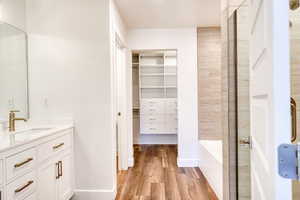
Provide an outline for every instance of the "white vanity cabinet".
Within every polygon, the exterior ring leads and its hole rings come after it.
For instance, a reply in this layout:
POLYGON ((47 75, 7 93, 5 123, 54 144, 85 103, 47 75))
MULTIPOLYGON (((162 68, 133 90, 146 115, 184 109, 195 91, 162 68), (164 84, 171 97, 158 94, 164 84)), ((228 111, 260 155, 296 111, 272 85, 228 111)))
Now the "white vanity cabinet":
POLYGON ((72 172, 73 172, 72 165, 72 155, 70 151, 60 153, 62 154, 58 156, 56 156, 52 159, 46 162, 41 164, 38 169, 38 195, 38 199, 45 200, 66 200, 70 199, 73 194, 73 182, 72 177, 73 179, 72 172))
POLYGON ((39 183, 38 188, 38 199, 45 200, 54 200, 58 199, 57 196, 57 186, 58 178, 57 180, 58 172, 58 167, 56 164, 55 159, 48 161, 40 165, 38 171, 38 179, 39 183))
POLYGON ((27 141, 24 145, 18 145, 15 147, 2 152, 0 156, 0 180, 1 200, 68 200, 72 197, 74 188, 73 149, 73 127, 51 133, 39 138, 35 138, 31 141, 27 141))

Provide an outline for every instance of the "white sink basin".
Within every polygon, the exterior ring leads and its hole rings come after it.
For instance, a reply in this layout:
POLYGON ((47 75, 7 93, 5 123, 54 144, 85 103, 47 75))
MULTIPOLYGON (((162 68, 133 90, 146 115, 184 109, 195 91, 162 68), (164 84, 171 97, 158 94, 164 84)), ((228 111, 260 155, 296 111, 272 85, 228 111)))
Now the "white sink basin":
POLYGON ((46 131, 50 131, 50 130, 55 128, 53 127, 40 127, 38 128, 32 128, 24 130, 21 130, 14 133, 11 133, 11 140, 13 140, 13 142, 18 142, 25 141, 42 134, 46 131))
POLYGON ((18 134, 34 134, 41 133, 45 131, 48 131, 54 128, 55 127, 42 127, 40 128, 33 128, 26 130, 14 133, 17 135, 18 134))

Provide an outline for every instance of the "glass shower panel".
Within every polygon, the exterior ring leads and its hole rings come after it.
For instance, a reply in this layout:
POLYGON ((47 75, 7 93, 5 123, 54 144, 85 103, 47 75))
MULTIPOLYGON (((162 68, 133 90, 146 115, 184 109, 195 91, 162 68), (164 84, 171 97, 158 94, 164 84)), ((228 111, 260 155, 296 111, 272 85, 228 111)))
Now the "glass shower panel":
MULTIPOLYGON (((293 143, 298 143, 300 142, 300 138, 297 132, 299 132, 300 122, 300 82, 300 40, 300 8, 298 7, 293 7, 290 11, 290 49, 291 77, 291 102, 296 109, 295 112, 297 113, 290 113, 293 114, 292 120, 293 118, 295 121, 294 127, 295 129, 295 140, 292 140, 293 143)), ((293 200, 300 199, 300 182, 296 181, 293 181, 293 200)), ((291 111, 293 111, 292 108, 291 111)))
POLYGON ((238 143, 237 148, 238 152, 237 157, 238 173, 238 200, 251 200, 251 188, 250 165, 250 146, 246 143, 250 141, 250 111, 249 82, 249 78, 250 73, 249 68, 249 40, 250 26, 248 22, 248 6, 246 2, 237 9, 236 16, 237 21, 236 26, 237 60, 237 125, 238 143))
POLYGON ((230 159, 234 160, 234 167, 230 167, 232 179, 235 183, 236 191, 236 195, 232 198, 240 200, 251 200, 251 195, 250 150, 250 117, 249 86, 249 35, 250 33, 249 28, 250 26, 248 22, 248 5, 246 1, 230 16, 228 25, 229 57, 228 77, 229 99, 229 135, 230 139, 229 143, 233 145, 230 150, 230 159))

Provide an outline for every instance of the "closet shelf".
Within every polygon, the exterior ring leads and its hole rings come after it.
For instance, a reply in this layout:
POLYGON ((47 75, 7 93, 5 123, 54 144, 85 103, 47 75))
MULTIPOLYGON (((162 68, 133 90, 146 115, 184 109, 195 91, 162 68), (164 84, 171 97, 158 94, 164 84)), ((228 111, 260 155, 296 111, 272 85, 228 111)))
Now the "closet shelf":
POLYGON ((141 67, 157 67, 161 68, 165 66, 162 64, 140 64, 141 67))
POLYGON ((143 76, 164 76, 164 74, 162 73, 146 73, 148 74, 145 73, 140 75, 143 76))
POLYGON ((132 111, 133 109, 133 112, 139 112, 140 110, 141 109, 137 107, 133 107, 132 111))
POLYGON ((165 67, 171 67, 169 68, 173 67, 176 68, 178 66, 174 65, 165 65, 165 67))
POLYGON ((166 89, 176 89, 178 87, 176 86, 165 86, 166 89))
POLYGON ((176 58, 178 56, 174 55, 167 55, 164 57, 169 58, 176 58))
POLYGON ((166 87, 162 86, 142 86, 141 89, 163 89, 166 87))
POLYGON ((139 56, 141 57, 139 58, 164 58, 164 54, 143 54, 139 56))
POLYGON ((177 74, 175 73, 166 73, 163 75, 168 76, 177 76, 177 74))
POLYGON ((177 76, 177 74, 175 73, 145 73, 141 74, 141 76, 177 76))
POLYGON ((164 88, 169 89, 175 89, 178 87, 176 86, 142 86, 141 89, 166 89, 164 88))

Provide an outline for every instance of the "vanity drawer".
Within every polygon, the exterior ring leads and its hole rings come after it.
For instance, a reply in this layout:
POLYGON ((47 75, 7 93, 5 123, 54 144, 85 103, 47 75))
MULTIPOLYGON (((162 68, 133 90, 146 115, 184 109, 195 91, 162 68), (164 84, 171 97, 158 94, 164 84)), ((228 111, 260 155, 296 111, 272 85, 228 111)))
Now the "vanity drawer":
POLYGON ((39 162, 43 161, 46 159, 47 159, 53 155, 58 152, 60 152, 70 147, 71 145, 71 134, 67 134, 65 135, 60 137, 54 140, 52 140, 39 146, 38 149, 38 156, 39 162))
POLYGON ((27 197, 23 200, 37 200, 36 195, 36 193, 34 193, 28 197, 27 197))
POLYGON ((36 149, 34 148, 30 148, 32 149, 29 149, 11 156, 6 159, 6 177, 8 181, 12 180, 14 178, 22 175, 28 172, 34 168, 36 160, 36 149))
MULTIPOLYGON (((29 195, 34 193, 36 189, 36 176, 34 172, 31 172, 17 179, 11 183, 7 186, 7 200, 22 200, 26 199, 29 195)), ((29 198, 30 200, 33 198, 29 198)))
POLYGON ((37 196, 35 192, 34 194, 30 195, 30 196, 25 198, 24 200, 37 200, 37 196))

